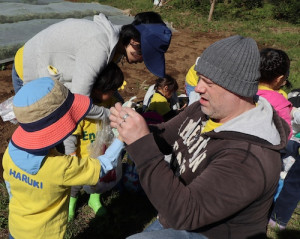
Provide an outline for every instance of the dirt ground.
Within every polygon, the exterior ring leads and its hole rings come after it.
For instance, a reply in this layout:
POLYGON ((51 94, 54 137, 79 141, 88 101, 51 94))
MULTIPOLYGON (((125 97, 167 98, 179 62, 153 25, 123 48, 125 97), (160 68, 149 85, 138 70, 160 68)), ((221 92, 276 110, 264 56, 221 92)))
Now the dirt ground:
MULTIPOLYGON (((208 33, 195 33, 185 30, 177 30, 173 35, 170 46, 166 54, 166 73, 171 75, 177 80, 179 87, 178 93, 184 93, 184 86, 185 76, 190 67, 193 65, 196 59, 202 52, 205 48, 214 42, 222 38, 227 37, 226 35, 219 35, 208 33)), ((143 63, 137 64, 128 64, 127 62, 122 65, 120 63, 119 65, 124 73, 125 79, 127 82, 126 88, 119 93, 127 100, 133 96, 137 96, 137 100, 143 100, 147 87, 155 82, 156 77, 149 72, 143 63)), ((0 70, 0 103, 14 95, 14 93, 11 81, 11 72, 12 64, 7 64, 4 70, 0 70)), ((11 136, 17 126, 9 122, 3 122, 2 118, 0 118, 0 159, 2 162, 2 158, 11 136)), ((2 164, 1 162, 0 173, 0 180, 2 177, 2 164)))

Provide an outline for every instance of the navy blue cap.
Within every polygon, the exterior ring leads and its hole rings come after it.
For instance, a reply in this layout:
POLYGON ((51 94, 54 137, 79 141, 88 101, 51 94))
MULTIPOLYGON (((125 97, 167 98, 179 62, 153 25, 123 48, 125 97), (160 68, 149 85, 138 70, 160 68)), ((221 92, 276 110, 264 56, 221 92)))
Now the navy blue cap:
POLYGON ((155 75, 162 78, 165 77, 165 58, 164 54, 168 49, 171 40, 172 34, 171 30, 164 24, 141 24, 133 26, 140 32, 141 42, 141 49, 144 62, 149 71, 155 75))

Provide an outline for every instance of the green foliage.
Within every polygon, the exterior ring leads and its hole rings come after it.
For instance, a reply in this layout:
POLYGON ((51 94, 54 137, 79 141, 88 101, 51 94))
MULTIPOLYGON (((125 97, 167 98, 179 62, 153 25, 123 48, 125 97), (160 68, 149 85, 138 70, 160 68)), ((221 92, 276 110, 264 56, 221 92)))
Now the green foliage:
POLYGON ((235 0, 228 4, 221 3, 217 4, 215 10, 214 14, 214 18, 219 20, 226 19, 235 19, 241 21, 249 20, 253 20, 254 18, 259 19, 264 19, 272 16, 270 5, 265 6, 260 0, 258 1, 235 0))
POLYGON ((147 224, 151 222, 157 213, 145 195, 136 193, 132 193, 124 191, 122 193, 115 191, 112 191, 102 194, 102 205, 106 205, 107 213, 101 216, 96 217, 90 208, 86 204, 88 197, 85 193, 79 198, 80 202, 78 202, 78 213, 75 219, 68 224, 66 233, 64 239, 68 239, 75 238, 79 239, 92 238, 99 238, 120 239, 139 232, 143 230, 147 224))
POLYGON ((112 0, 98 0, 99 3, 108 5, 121 9, 131 9, 131 13, 132 15, 136 15, 138 12, 147 11, 152 11, 153 9, 153 1, 151 0, 120 0, 116 1, 112 0))
POLYGON ((4 182, 0 182, 0 231, 6 231, 8 228, 8 209, 9 199, 5 184, 4 182))
POLYGON ((198 12, 202 13, 206 13, 208 14, 210 7, 210 1, 208 0, 173 0, 168 3, 168 6, 174 7, 176 9, 182 11, 186 10, 190 10, 192 9, 197 11, 198 12))
POLYGON ((300 11, 300 1, 298 0, 270 0, 269 2, 273 4, 273 15, 275 19, 282 19, 295 24, 300 24, 300 19, 299 15, 300 11))
POLYGON ((231 6, 235 8, 240 8, 250 10, 255 8, 259 8, 263 7, 263 0, 232 0, 231 6))

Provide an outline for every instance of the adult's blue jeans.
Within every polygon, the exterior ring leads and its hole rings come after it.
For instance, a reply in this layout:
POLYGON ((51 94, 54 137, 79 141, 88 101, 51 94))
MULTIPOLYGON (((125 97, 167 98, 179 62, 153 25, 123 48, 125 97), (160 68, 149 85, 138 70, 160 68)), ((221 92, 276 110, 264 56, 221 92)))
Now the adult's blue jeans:
POLYGON ((166 239, 170 238, 175 239, 207 239, 207 237, 197 233, 185 231, 185 230, 164 229, 162 225, 160 224, 159 220, 156 220, 142 232, 131 236, 127 237, 127 239, 157 239, 161 238, 166 239))
POLYGON ((271 219, 275 221, 282 226, 286 226, 292 215, 297 205, 300 200, 300 158, 298 150, 300 144, 294 141, 289 141, 287 146, 288 150, 297 154, 295 158, 296 160, 288 172, 286 177, 284 180, 284 184, 280 193, 274 205, 271 215, 271 219))
POLYGON ((12 82, 15 93, 16 93, 20 90, 23 85, 23 81, 21 79, 18 75, 15 69, 15 65, 13 63, 12 72, 12 82))

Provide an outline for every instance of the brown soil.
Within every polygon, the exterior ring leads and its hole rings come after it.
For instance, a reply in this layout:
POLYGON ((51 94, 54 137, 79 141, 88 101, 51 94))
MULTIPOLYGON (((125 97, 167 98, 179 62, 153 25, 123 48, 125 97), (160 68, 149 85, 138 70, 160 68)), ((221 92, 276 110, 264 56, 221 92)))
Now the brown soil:
MULTIPOLYGON (((166 72, 176 79, 179 85, 179 93, 184 93, 184 86, 185 76, 190 67, 193 65, 197 57, 201 54, 204 49, 212 43, 224 37, 224 35, 219 35, 208 33, 193 33, 187 30, 179 30, 173 34, 171 44, 166 54, 166 72)), ((128 64, 127 62, 120 66, 123 71, 128 84, 124 90, 120 92, 126 101, 133 96, 137 96, 137 100, 142 100, 146 92, 147 86, 153 84, 156 78, 156 77, 149 72, 144 64, 128 64)), ((14 94, 14 93, 11 81, 11 72, 12 64, 8 64, 5 69, 0 71, 0 102, 4 101, 14 94)), ((9 122, 3 122, 2 117, 0 120, 0 160, 1 160, 13 132, 17 126, 9 122)), ((0 173, 0 180, 2 177, 2 164, 1 162, 0 173)))

